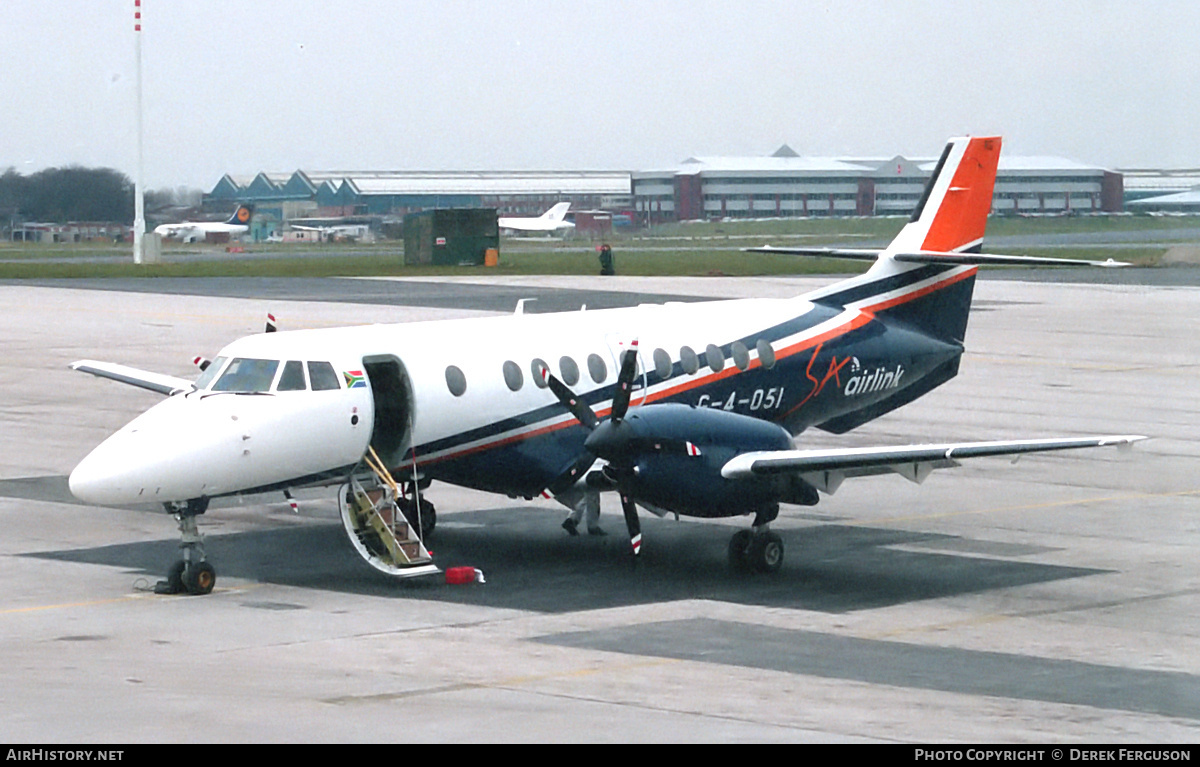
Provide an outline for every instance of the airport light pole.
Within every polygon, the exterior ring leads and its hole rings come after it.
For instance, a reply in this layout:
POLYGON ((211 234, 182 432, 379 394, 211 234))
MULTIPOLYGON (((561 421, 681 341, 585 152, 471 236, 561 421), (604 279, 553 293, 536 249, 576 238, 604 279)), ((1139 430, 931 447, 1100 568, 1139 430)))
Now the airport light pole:
POLYGON ((136 118, 137 152, 135 178, 135 216, 133 230, 133 259, 135 264, 143 264, 143 248, 145 232, 143 172, 144 168, 143 147, 143 124, 141 26, 141 0, 134 0, 134 25, 136 72, 136 118))

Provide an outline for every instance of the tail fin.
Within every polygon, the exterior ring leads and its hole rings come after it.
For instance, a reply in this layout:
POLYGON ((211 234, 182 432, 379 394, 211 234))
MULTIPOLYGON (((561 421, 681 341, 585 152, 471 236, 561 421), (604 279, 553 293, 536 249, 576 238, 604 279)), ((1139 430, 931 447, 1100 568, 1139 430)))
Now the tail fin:
POLYGON ((1002 142, 1000 137, 964 137, 950 140, 945 148, 918 204, 909 222, 886 249, 887 253, 924 252, 963 253, 980 251, 987 219, 992 206, 993 190, 1002 142))
POLYGON ((571 204, 570 202, 561 202, 556 204, 543 214, 540 218, 544 220, 557 223, 562 221, 565 217, 571 204))
POLYGON ((251 219, 253 214, 254 207, 254 203, 246 203, 238 206, 234 213, 226 223, 238 225, 249 225, 251 219))

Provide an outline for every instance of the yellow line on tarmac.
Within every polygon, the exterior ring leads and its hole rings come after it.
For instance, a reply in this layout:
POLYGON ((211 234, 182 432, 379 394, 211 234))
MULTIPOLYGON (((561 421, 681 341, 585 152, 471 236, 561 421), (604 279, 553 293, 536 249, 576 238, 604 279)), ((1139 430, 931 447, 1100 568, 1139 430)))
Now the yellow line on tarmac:
POLYGON ((15 614, 61 609, 93 606, 116 603, 145 598, 144 594, 130 594, 125 596, 109 599, 79 602, 4 609, 0 611, 0 615, 15 614))
MULTIPOLYGON (((76 602, 0 609, 0 615, 20 614, 52 610, 97 606, 137 600, 190 596, 185 594, 175 595, 158 595, 148 590, 144 592, 128 594, 123 596, 106 599, 76 602)), ((213 594, 228 593, 236 592, 241 593, 256 587, 252 585, 247 586, 215 589, 213 594)))

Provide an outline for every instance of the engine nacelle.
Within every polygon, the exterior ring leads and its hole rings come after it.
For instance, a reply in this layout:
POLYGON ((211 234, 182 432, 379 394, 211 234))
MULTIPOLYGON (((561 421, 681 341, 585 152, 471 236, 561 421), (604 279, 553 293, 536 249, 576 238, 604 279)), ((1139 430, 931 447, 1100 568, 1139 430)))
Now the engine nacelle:
POLYGON ((619 477, 620 488, 637 500, 684 515, 702 517, 738 516, 773 507, 782 502, 810 505, 817 503, 817 491, 799 478, 780 476, 751 479, 728 480, 721 476, 721 468, 736 455, 750 451, 783 450, 792 448, 791 436, 779 425, 731 412, 677 404, 664 404, 645 407, 631 412, 625 420, 641 445, 631 473, 619 477), (653 449, 655 443, 684 442, 693 443, 700 451, 698 456, 674 450, 662 451, 653 449))

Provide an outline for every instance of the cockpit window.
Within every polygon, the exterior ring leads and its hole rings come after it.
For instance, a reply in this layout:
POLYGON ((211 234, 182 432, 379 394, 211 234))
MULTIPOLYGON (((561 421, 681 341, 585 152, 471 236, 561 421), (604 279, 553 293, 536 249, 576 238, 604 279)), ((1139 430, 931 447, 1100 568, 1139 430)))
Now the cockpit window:
POLYGON ((212 391, 247 392, 265 392, 269 390, 279 364, 278 360, 270 360, 235 358, 212 387, 212 391))
POLYGON ((283 371, 277 385, 277 391, 301 391, 306 389, 305 377, 302 363, 299 361, 287 361, 284 365, 283 371))
POLYGON ((195 389, 205 389, 213 381, 224 365, 226 358, 222 357, 216 357, 194 382, 195 389))
POLYGON ((312 391, 335 390, 340 388, 340 384, 336 373, 333 367, 330 363, 322 361, 309 361, 308 368, 312 391))

